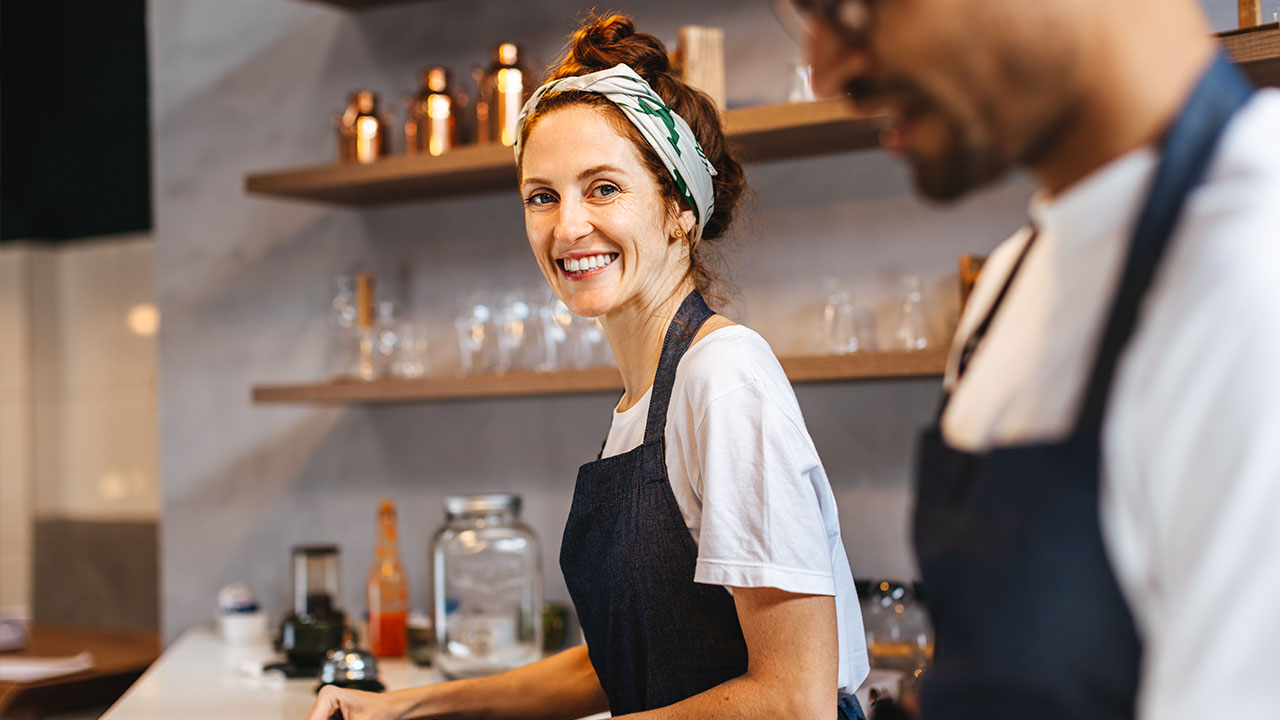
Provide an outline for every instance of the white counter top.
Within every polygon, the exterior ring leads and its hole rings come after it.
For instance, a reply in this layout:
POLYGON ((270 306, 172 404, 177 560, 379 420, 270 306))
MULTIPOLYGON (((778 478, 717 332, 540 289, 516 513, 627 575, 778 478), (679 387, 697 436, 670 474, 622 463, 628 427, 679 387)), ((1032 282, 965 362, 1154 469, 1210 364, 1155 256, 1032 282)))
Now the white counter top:
MULTIPOLYGON (((315 699, 316 679, 285 679, 277 673, 261 674, 262 663, 279 659, 269 645, 229 646, 210 628, 197 628, 184 633, 103 716, 101 720, 228 720, 304 720, 315 699)), ((435 669, 418 667, 406 658, 379 660, 379 677, 390 691, 444 681, 443 676, 435 669)), ((867 708, 867 687, 896 687, 899 673, 875 670, 857 694, 867 708)), ((585 720, 610 717, 605 713, 585 720)))
MULTIPOLYGON (((170 720, 174 718, 221 720, 228 718, 302 720, 315 700, 316 679, 285 679, 278 673, 261 674, 261 664, 278 658, 269 645, 233 646, 226 644, 213 629, 199 628, 184 633, 102 717, 107 720, 170 720)), ((379 677, 390 690, 442 681, 442 675, 430 668, 420 668, 403 658, 379 661, 379 677)))
MULTIPOLYGON (((201 628, 185 632, 103 716, 103 720, 226 720, 232 718, 247 720, 303 720, 315 699, 316 679, 284 679, 277 673, 262 674, 253 670, 278 657, 268 644, 239 647, 227 645, 213 629, 201 628)), ((391 690, 444 681, 443 676, 433 669, 417 667, 406 658, 379 660, 379 678, 391 690)))

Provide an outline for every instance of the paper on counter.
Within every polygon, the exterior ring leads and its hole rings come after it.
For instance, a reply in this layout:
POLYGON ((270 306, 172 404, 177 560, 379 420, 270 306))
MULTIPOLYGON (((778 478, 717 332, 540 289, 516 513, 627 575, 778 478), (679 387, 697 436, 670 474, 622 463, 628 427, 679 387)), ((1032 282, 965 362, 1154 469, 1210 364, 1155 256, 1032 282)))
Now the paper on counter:
POLYGON ((92 654, 86 651, 74 656, 45 658, 41 657, 15 657, 11 658, 0 656, 0 681, 17 682, 32 682, 88 670, 95 666, 92 654))

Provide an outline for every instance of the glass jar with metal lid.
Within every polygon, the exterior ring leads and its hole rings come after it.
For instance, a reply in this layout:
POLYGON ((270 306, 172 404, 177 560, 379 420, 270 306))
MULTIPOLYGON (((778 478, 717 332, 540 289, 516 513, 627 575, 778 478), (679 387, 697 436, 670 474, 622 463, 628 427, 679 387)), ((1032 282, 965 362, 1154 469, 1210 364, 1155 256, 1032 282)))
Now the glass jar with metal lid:
POLYGON ((432 591, 434 610, 435 645, 432 656, 433 664, 449 678, 480 677, 514 668, 539 659, 542 645, 541 608, 542 603, 540 551, 534 532, 519 520, 520 497, 512 494, 447 496, 444 500, 446 521, 432 540, 432 591))

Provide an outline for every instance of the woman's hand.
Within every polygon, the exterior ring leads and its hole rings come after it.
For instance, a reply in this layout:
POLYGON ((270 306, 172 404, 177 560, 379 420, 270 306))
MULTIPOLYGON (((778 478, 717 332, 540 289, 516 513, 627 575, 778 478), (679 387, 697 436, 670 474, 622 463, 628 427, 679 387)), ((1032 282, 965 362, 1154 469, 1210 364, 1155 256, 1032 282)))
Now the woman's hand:
POLYGON ((586 646, 581 645, 510 671, 486 677, 438 683, 378 694, 326 686, 321 691, 306 720, 398 720, 405 717, 468 720, 497 717, 533 720, 565 720, 582 717, 607 710, 608 702, 591 664, 586 646))
POLYGON ((399 720, 402 716, 402 705, 396 693, 374 693, 325 685, 321 690, 306 720, 328 720, 332 719, 351 720, 399 720))

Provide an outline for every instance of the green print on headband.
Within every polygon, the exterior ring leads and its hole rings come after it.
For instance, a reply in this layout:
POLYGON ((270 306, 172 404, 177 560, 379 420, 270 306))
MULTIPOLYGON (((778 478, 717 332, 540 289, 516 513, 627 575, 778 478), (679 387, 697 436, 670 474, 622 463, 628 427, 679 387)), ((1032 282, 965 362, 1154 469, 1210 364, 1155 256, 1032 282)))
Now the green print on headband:
POLYGON ((716 173, 686 121, 671 110, 644 80, 627 65, 620 64, 612 68, 585 75, 563 78, 546 83, 535 91, 520 113, 515 152, 518 159, 520 153, 519 130, 544 96, 550 93, 574 90, 598 93, 614 103, 638 130, 659 157, 675 181, 677 188, 689 204, 697 222, 693 238, 700 238, 706 223, 714 211, 714 192, 712 178, 716 173))

